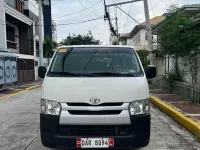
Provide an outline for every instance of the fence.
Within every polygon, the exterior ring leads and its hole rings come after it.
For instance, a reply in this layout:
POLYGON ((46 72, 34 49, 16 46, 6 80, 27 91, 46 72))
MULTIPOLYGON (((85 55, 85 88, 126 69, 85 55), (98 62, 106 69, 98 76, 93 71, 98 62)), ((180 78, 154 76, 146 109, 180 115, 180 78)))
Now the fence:
POLYGON ((189 101, 196 103, 199 103, 200 105, 200 88, 195 86, 194 89, 192 85, 189 85, 185 83, 177 82, 173 83, 173 85, 170 85, 169 82, 166 81, 162 79, 153 79, 151 83, 157 87, 161 88, 161 89, 170 93, 172 93, 180 96, 188 100, 189 101))

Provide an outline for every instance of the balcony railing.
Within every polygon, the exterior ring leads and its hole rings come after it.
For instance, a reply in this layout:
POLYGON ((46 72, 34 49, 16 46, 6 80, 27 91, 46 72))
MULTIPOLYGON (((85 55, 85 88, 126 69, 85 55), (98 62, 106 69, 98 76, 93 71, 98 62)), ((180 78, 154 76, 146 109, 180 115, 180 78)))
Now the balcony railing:
POLYGON ((24 0, 5 0, 6 3, 10 6, 14 8, 23 13, 24 11, 24 0))
POLYGON ((19 51, 17 47, 17 43, 12 41, 7 40, 7 47, 11 52, 15 53, 19 53, 19 51))

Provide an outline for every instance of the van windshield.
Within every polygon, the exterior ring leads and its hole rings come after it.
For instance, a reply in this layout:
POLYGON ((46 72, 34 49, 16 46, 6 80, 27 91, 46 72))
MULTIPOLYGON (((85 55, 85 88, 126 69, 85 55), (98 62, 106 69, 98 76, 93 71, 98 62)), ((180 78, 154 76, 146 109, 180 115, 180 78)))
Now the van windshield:
POLYGON ((129 48, 101 47, 70 47, 72 48, 66 47, 68 48, 56 50, 57 51, 52 61, 49 71, 47 75, 50 76, 89 76, 93 77, 100 76, 139 76, 143 75, 140 64, 139 65, 138 59, 133 49, 129 48))

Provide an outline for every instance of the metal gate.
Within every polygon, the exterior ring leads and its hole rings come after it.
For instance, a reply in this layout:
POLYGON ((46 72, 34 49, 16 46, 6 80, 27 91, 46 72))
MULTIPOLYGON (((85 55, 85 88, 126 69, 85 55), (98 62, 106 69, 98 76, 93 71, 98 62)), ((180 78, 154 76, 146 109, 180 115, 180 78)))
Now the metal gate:
POLYGON ((17 59, 16 55, 13 54, 8 52, 0 52, 0 88, 6 87, 17 83, 17 59))
POLYGON ((17 59, 17 63, 18 69, 17 68, 18 80, 17 78, 18 82, 22 82, 33 81, 35 80, 34 63, 34 60, 28 59, 17 59))

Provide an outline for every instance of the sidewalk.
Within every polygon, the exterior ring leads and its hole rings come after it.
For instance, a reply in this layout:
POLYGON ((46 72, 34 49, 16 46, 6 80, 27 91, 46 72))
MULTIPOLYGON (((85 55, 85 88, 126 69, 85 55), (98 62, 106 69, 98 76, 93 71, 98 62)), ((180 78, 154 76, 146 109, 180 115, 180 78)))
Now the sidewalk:
POLYGON ((42 84, 42 81, 30 81, 32 82, 28 82, 18 85, 6 88, 5 90, 1 90, 0 93, 0 98, 13 94, 24 91, 25 90, 30 87, 32 87, 37 86, 42 84))
POLYGON ((178 110, 180 111, 188 117, 192 118, 198 122, 200 123, 200 104, 191 103, 188 101, 176 95, 168 93, 154 86, 150 85, 149 87, 150 91, 150 94, 157 97, 161 100, 178 110))

